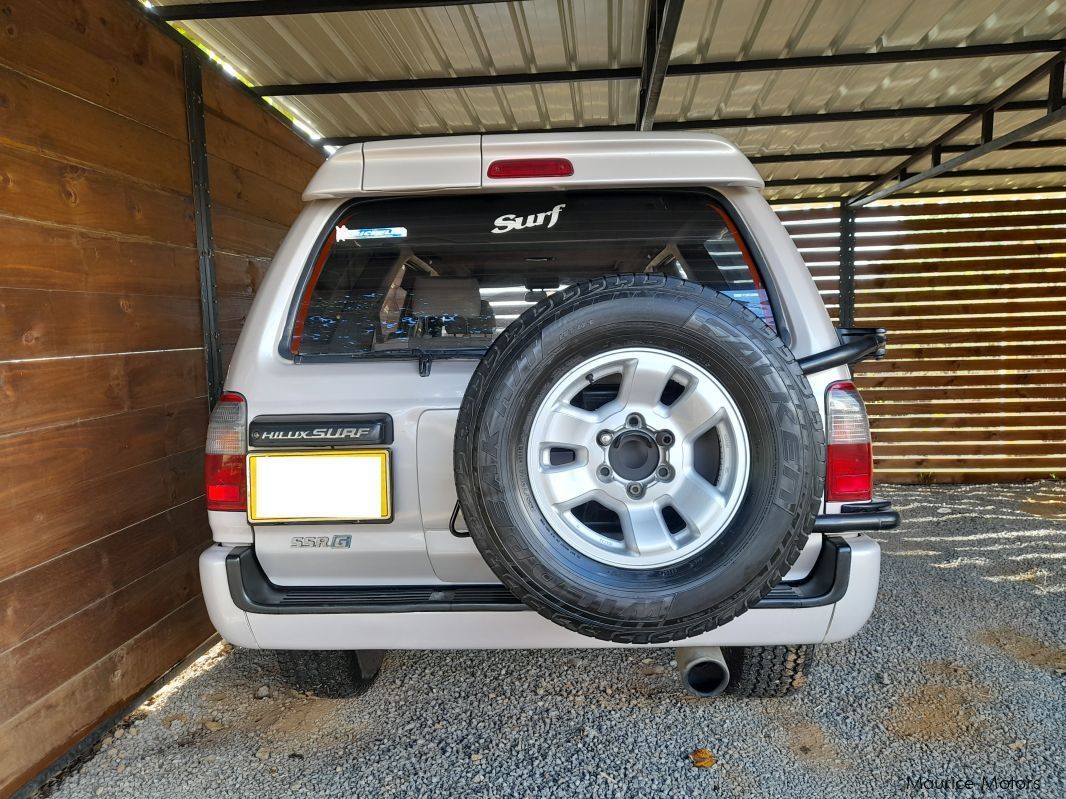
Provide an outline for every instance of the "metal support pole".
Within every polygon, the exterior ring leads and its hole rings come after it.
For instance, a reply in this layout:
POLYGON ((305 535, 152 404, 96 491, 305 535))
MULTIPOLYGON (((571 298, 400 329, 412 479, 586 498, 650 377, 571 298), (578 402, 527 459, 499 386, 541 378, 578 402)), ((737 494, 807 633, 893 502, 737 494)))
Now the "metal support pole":
POLYGON ((995 110, 989 110, 982 115, 981 122, 981 143, 987 143, 993 140, 994 136, 994 120, 995 110))
POLYGON ((1062 108, 1064 99, 1063 95, 1064 91, 1064 70, 1066 70, 1066 62, 1059 62, 1053 69, 1049 76, 1048 113, 1052 113, 1062 108))
POLYGON ((191 45, 185 45, 182 49, 193 207, 200 280, 202 321, 208 394, 210 404, 214 404, 221 394, 224 376, 222 368, 221 337, 218 322, 219 317, 207 155, 203 95, 200 57, 191 45))
POLYGON ((840 204, 840 231, 838 289, 839 327, 845 328, 854 326, 855 308, 855 210, 843 200, 840 204))
POLYGON ((645 34, 645 46, 636 117, 636 130, 649 131, 654 127, 656 111, 669 64, 683 7, 684 0, 651 0, 649 5, 648 22, 645 34))

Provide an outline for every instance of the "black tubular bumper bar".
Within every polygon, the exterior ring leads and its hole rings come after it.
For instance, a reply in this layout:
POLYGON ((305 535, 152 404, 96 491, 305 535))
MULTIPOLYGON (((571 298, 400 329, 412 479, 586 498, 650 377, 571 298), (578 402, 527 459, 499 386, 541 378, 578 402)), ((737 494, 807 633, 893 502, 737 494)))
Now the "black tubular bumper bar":
POLYGON ((852 532, 887 530, 893 529, 898 526, 900 519, 898 512, 892 511, 877 511, 879 512, 844 514, 823 515, 817 516, 814 531, 829 534, 836 534, 852 532))
POLYGON ((880 360, 885 356, 887 336, 884 328, 838 328, 837 333, 842 343, 837 347, 799 359, 799 364, 804 374, 812 374, 845 364, 853 364, 870 357, 880 360))
MULTIPOLYGON (((225 561, 231 598, 238 608, 251 613, 268 614, 332 614, 470 611, 521 611, 529 609, 502 585, 333 586, 280 586, 272 583, 263 571, 251 546, 234 548, 225 561)), ((847 591, 851 572, 851 549, 845 538, 826 534, 814 567, 806 577, 797 581, 779 583, 754 608, 808 608, 829 605, 838 602, 847 591)))
POLYGON ((852 532, 892 530, 897 527, 900 521, 900 514, 891 508, 891 503, 887 500, 878 499, 869 502, 842 504, 840 514, 829 514, 816 516, 814 531, 827 534, 838 534, 852 532))

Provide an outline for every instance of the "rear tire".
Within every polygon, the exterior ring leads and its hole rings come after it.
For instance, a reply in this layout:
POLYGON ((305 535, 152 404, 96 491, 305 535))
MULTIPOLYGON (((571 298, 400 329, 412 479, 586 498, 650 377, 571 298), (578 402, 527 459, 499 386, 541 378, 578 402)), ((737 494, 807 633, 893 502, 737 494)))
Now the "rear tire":
POLYGON ((814 645, 789 645, 781 646, 730 647, 721 650, 730 671, 730 681, 726 689, 726 694, 751 698, 772 698, 785 696, 803 687, 806 683, 808 670, 813 658, 814 645))
POLYGON ((309 651, 283 650, 276 653, 280 673, 287 683, 296 690, 325 698, 349 698, 363 694, 370 688, 378 673, 385 653, 381 650, 331 651, 309 651))

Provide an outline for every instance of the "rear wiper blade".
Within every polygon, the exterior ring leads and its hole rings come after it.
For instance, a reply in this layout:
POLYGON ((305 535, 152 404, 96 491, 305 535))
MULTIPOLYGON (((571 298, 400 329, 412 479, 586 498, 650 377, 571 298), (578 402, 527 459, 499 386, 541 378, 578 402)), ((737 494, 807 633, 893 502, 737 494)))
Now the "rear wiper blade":
POLYGON ((419 375, 425 377, 430 375, 433 359, 465 358, 480 358, 484 353, 484 348, 457 348, 453 349, 435 351, 423 350, 412 350, 411 352, 417 354, 419 375))

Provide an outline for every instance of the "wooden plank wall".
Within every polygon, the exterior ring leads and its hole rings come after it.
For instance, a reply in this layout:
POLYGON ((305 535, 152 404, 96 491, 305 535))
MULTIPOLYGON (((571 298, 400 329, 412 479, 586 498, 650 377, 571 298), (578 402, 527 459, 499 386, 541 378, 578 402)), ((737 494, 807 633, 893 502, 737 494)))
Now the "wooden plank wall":
POLYGON ((224 366, 228 366, 236 340, 269 260, 300 209, 302 191, 323 159, 323 153, 282 128, 276 118, 218 71, 204 72, 205 121, 213 211, 220 319, 224 366))
MULTIPOLYGON (((0 477, 0 796, 8 795, 213 634, 200 597, 196 558, 209 538, 202 496, 202 448, 208 411, 180 46, 125 0, 6 0, 2 12, 0 61, 0 477)), ((315 153, 251 98, 208 69, 213 188, 220 201, 216 229, 226 256, 220 257, 224 299, 241 297, 227 323, 230 340, 283 226, 294 214, 315 153)))
MULTIPOLYGON (((1005 198, 955 198, 891 205, 886 202, 858 210, 856 221, 856 325, 886 327, 889 333, 888 359, 862 364, 856 374, 874 426, 875 464, 880 481, 905 483, 1009 481, 1066 476, 1066 430, 1060 422, 1066 409, 1066 197, 1018 195, 1005 198)), ((836 207, 779 210, 835 316, 840 219, 836 207)))

